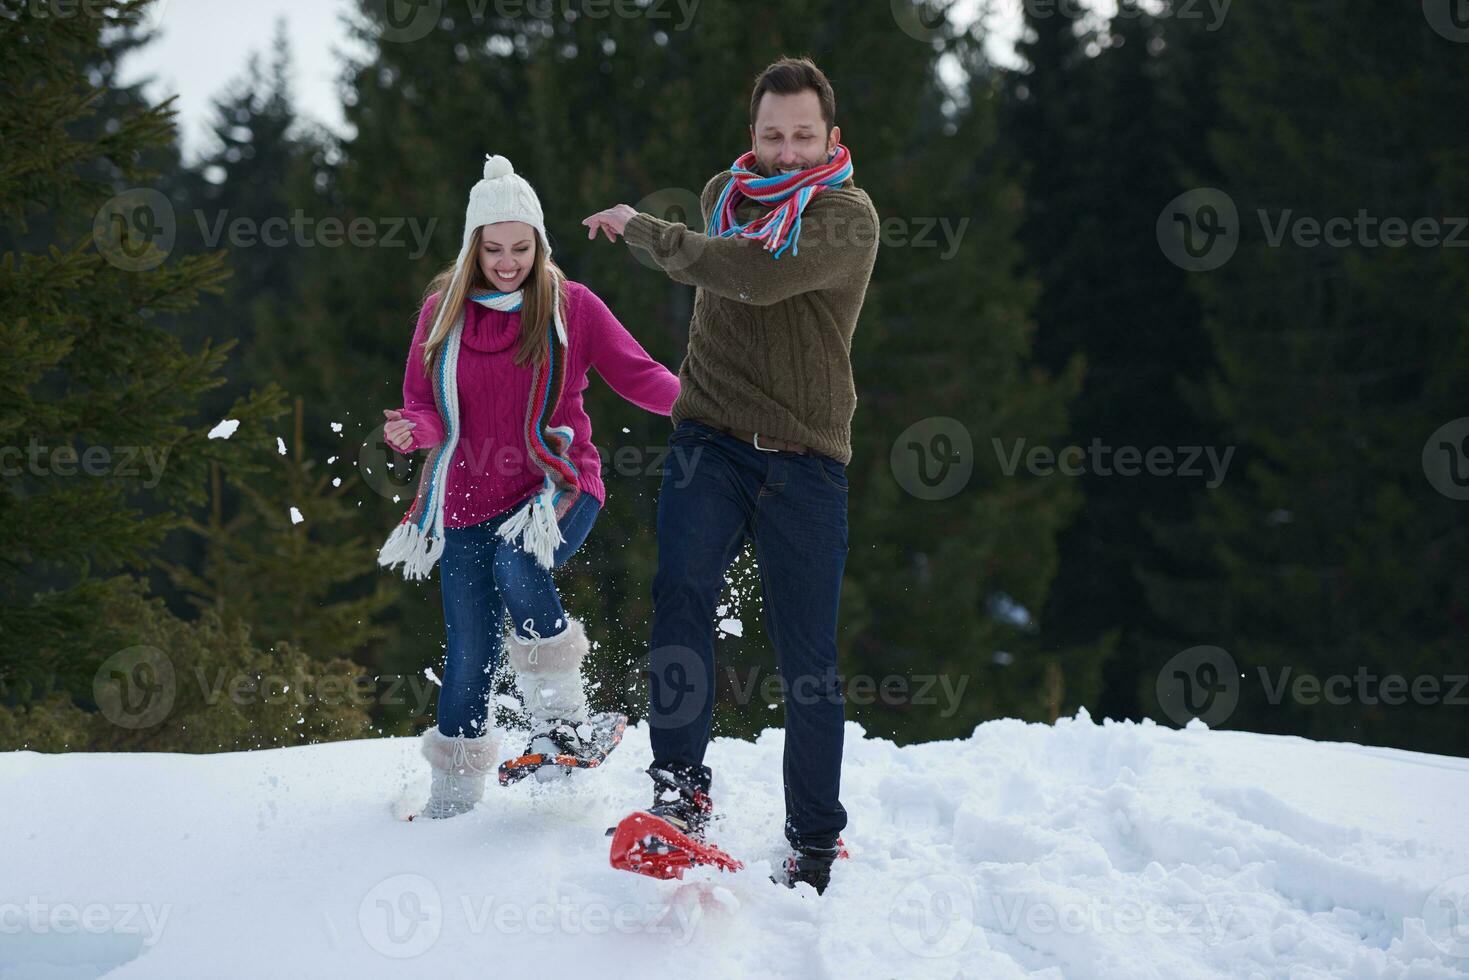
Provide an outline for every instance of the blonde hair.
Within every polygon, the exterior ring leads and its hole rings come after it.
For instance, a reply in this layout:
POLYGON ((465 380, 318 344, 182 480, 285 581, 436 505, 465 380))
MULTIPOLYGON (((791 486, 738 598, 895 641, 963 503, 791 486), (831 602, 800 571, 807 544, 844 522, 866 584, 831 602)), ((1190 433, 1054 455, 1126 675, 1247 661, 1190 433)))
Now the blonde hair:
MULTIPOLYGON (((548 355, 547 328, 554 310, 559 310, 564 322, 564 273, 549 255, 536 234, 532 267, 522 287, 521 330, 515 347, 514 362, 517 366, 539 366, 548 355)), ((482 226, 473 232, 473 246, 466 251, 462 264, 456 259, 436 274, 425 289, 423 303, 436 294, 440 296, 433 327, 423 345, 423 365, 426 373, 432 374, 432 366, 450 330, 472 291, 499 292, 484 276, 479 261, 482 226)))

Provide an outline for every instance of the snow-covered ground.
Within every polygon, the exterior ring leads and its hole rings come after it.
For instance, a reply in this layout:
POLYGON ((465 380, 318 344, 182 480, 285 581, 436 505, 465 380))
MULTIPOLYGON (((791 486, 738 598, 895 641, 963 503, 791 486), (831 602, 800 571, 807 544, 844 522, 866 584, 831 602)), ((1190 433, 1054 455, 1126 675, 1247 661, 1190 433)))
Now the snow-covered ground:
POLYGON ((398 821, 390 813, 395 802, 426 791, 426 770, 413 739, 380 739, 216 756, 0 753, 0 979, 27 978, 541 977, 857 977, 1356 977, 1469 978, 1469 760, 1246 733, 1093 722, 1084 713, 1050 727, 1002 720, 981 725, 969 739, 899 748, 849 725, 843 795, 852 858, 839 864, 826 896, 774 887, 766 876, 782 856, 779 729, 750 742, 720 739, 710 748, 720 820, 714 835, 748 864, 739 875, 696 870, 685 882, 661 882, 609 869, 604 829, 621 813, 648 803, 648 729, 636 726, 604 768, 560 785, 490 786, 477 812, 447 821, 398 821))

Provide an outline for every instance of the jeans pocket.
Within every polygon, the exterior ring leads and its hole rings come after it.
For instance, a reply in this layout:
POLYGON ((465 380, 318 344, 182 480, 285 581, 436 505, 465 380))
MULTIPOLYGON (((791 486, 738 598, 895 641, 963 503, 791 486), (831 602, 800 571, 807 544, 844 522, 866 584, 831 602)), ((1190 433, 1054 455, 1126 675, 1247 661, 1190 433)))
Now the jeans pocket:
POLYGON ((669 444, 681 442, 702 441, 708 441, 716 431, 704 424, 694 420, 686 419, 677 424, 674 430, 669 437, 669 444))
POLYGON ((849 491, 849 484, 846 472, 846 467, 838 461, 829 457, 817 455, 815 458, 823 479, 831 486, 845 493, 849 491))

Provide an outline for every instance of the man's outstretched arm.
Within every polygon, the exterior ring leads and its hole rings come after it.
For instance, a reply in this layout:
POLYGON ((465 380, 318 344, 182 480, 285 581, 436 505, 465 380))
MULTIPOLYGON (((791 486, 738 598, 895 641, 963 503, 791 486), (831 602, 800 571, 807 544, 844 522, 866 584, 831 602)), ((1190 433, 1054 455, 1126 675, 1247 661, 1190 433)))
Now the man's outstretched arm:
POLYGON ((740 237, 716 238, 699 233, 678 222, 668 222, 621 204, 583 220, 592 238, 600 231, 613 241, 621 234, 631 246, 643 248, 673 280, 709 290, 730 300, 765 306, 801 293, 821 289, 866 272, 878 238, 877 216, 864 197, 835 190, 816 195, 805 210, 798 241, 777 259, 759 242, 740 237))

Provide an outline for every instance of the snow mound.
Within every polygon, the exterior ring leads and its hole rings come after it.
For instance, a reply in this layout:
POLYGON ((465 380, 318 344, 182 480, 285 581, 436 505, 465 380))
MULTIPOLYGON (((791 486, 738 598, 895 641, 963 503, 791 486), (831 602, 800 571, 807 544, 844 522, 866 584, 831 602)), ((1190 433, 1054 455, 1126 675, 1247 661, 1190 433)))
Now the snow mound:
POLYGON ((766 877, 783 859, 782 730, 769 729, 753 742, 718 738, 709 750, 718 820, 711 835, 747 864, 737 875, 697 869, 681 882, 659 882, 608 868, 606 827, 650 800, 648 727, 636 725, 603 768, 552 784, 489 785, 477 811, 445 822, 394 820, 426 795, 427 771, 414 739, 378 739, 225 755, 0 753, 0 838, 7 844, 0 889, 0 980, 302 976, 490 976, 1086 978, 1469 977, 1469 760, 1257 734, 1094 722, 1084 713, 1049 726, 1002 720, 980 725, 968 739, 898 747, 849 723, 843 789, 851 859, 839 863, 827 894, 777 888, 766 877))

